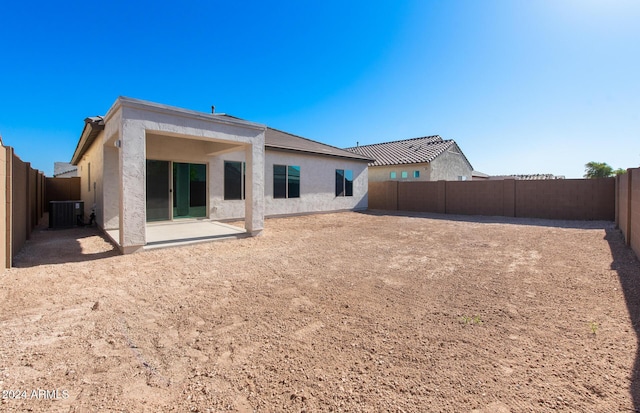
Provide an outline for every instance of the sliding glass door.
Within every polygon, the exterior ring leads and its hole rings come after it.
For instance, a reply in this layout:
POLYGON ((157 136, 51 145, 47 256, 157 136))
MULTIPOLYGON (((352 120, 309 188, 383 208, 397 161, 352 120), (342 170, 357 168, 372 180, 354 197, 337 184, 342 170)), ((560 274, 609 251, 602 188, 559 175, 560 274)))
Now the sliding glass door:
POLYGON ((173 218, 183 218, 206 217, 206 165, 202 164, 181 163, 173 162, 173 218))
POLYGON ((147 160, 146 190, 147 212, 147 222, 160 221, 181 218, 191 218, 206 217, 207 193, 206 165, 165 161, 147 160))

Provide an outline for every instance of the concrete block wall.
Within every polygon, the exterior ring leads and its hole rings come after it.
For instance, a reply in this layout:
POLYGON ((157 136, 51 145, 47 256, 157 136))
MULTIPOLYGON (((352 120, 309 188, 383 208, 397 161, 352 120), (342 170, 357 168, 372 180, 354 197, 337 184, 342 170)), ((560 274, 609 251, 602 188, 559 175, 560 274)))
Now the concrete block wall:
POLYGON ((615 220, 615 180, 611 178, 590 180, 519 181, 513 180, 471 181, 403 182, 374 182, 369 184, 369 204, 371 209, 383 209, 468 215, 479 215, 584 220, 615 220))
POLYGON ((0 237, 2 244, 0 248, 0 259, 6 269, 12 266, 13 258, 22 248, 44 213, 45 183, 44 175, 31 167, 29 163, 22 161, 14 152, 13 148, 4 146, 0 144, 0 202, 2 206, 0 214, 0 237))
POLYGON ((48 206, 50 201, 58 201, 81 200, 81 177, 59 178, 53 178, 47 177, 45 180, 45 200, 44 205, 45 211, 48 211, 48 206))
POLYGON ((629 239, 629 244, 636 254, 636 256, 640 258, 640 168, 638 168, 627 171, 631 181, 631 185, 630 220, 631 221, 629 239))
POLYGON ((626 243, 635 252, 636 256, 640 258, 640 168, 628 169, 626 174, 619 175, 616 180, 616 195, 617 199, 616 206, 616 223, 622 232, 626 243))
POLYGON ((576 179, 541 181, 515 181, 516 193, 516 216, 523 217, 578 220, 615 220, 615 182, 612 177, 603 179, 576 179))

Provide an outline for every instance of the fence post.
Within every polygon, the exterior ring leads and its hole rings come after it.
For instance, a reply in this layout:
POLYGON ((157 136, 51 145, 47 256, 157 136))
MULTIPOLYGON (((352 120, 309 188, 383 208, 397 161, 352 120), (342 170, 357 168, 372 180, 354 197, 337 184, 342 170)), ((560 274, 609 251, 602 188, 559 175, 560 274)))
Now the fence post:
POLYGON ((515 179, 503 179, 503 216, 508 217, 516 217, 516 189, 515 187, 516 183, 515 179))
POLYGON ((6 206, 7 210, 6 217, 6 268, 12 268, 13 250, 13 176, 13 168, 14 152, 12 147, 7 147, 6 179, 6 206))
POLYGON ((627 235, 624 240, 627 246, 631 246, 631 220, 633 216, 631 212, 631 201, 633 189, 633 171, 630 167, 627 171, 627 227, 625 231, 627 235))
POLYGON ((447 194, 446 187, 447 181, 443 180, 438 181, 437 200, 438 198, 437 211, 439 213, 445 214, 447 213, 446 202, 446 192, 447 194))
POLYGON ((617 229, 618 227, 619 229, 619 203, 620 189, 619 191, 620 183, 620 176, 616 174, 615 181, 614 203, 614 221, 617 229))

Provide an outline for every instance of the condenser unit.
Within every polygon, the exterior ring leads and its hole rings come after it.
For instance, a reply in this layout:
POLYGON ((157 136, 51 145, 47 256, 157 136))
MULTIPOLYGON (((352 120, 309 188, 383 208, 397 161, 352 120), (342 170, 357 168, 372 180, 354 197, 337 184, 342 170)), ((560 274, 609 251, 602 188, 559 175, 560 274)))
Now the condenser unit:
POLYGON ((84 205, 84 201, 50 201, 49 206, 49 228, 53 229, 70 228, 83 223, 84 205))

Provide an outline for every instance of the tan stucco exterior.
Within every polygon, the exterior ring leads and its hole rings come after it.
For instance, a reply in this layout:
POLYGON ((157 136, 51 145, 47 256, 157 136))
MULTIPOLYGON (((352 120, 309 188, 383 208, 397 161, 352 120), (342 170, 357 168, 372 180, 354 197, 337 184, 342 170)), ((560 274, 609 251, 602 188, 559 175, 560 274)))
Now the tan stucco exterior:
MULTIPOLYGON (((86 150, 74 153, 74 161, 78 165, 81 178, 82 198, 85 202, 85 212, 87 216, 95 208, 97 224, 106 229, 119 229, 119 245, 122 252, 127 253, 141 249, 146 243, 146 159, 152 159, 187 162, 211 163, 212 159, 222 153, 237 152, 244 154, 247 161, 247 174, 253 178, 247 180, 247 195, 244 205, 245 228, 252 236, 262 232, 264 219, 264 138, 265 126, 244 121, 217 117, 210 115, 127 98, 119 98, 104 118, 104 130, 100 132, 86 150)), ((82 148, 91 135, 86 129, 77 148, 82 148)))
MULTIPOLYGON (((345 210, 355 210, 366 209, 368 204, 368 172, 366 162, 352 160, 344 158, 322 156, 306 154, 298 152, 289 152, 267 149, 265 156, 265 194, 265 216, 288 215, 345 210), (299 166, 301 171, 300 184, 300 198, 278 199, 273 198, 273 165, 286 165, 299 166), (335 174, 337 169, 352 170, 354 179, 353 190, 353 196, 335 196, 335 174)), ((223 173, 224 161, 245 161, 243 154, 230 154, 215 159, 211 165, 211 173, 213 193, 211 197, 211 216, 217 219, 235 219, 244 215, 244 206, 242 200, 231 201, 223 199, 223 183, 220 178, 223 173)))
POLYGON ((79 144, 74 157, 81 180, 81 192, 85 205, 85 217, 95 210, 97 224, 105 230, 117 229, 120 239, 116 241, 124 253, 136 251, 146 245, 146 161, 151 160, 205 164, 207 169, 206 218, 214 220, 244 219, 246 231, 256 236, 263 230, 264 215, 283 215, 367 208, 368 177, 366 160, 308 153, 293 150, 265 149, 265 126, 232 118, 194 112, 126 98, 119 98, 104 119, 104 129, 98 132, 85 128, 79 144), (298 165, 301 170, 299 198, 273 199, 273 166, 277 165, 298 165), (241 161, 246 163, 245 200, 224 200, 224 161, 241 161), (354 179, 353 196, 335 196, 335 179, 336 169, 352 170, 354 179))

